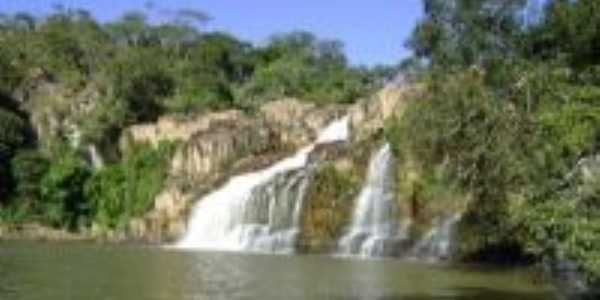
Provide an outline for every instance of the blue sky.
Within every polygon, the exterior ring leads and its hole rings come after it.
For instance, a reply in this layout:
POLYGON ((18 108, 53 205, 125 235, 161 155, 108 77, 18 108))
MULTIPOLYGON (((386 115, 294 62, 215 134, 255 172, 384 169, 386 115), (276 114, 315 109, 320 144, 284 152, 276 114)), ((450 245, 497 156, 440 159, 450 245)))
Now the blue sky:
MULTIPOLYGON (((243 39, 257 43, 263 42, 273 33, 295 30, 306 30, 316 33, 319 37, 339 39, 345 43, 345 50, 352 63, 371 65, 381 63, 387 64, 394 63, 409 54, 403 45, 420 14, 420 0, 285 0, 175 0, 161 1, 155 0, 152 14, 156 20, 165 16, 159 11, 189 8, 201 10, 209 14, 213 19, 207 27, 229 32, 243 39)), ((149 0, 0 0, 0 12, 7 13, 26 11, 41 15, 51 10, 53 4, 60 3, 67 7, 82 8, 91 11, 100 21, 107 21, 119 16, 126 11, 134 9, 143 9, 149 0)))

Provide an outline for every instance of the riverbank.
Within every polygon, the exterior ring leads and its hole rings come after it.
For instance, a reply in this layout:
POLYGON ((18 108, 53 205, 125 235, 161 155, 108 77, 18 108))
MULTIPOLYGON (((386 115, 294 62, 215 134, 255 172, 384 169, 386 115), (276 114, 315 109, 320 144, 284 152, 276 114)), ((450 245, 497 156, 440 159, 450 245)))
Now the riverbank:
POLYGON ((136 238, 131 234, 124 231, 110 230, 103 230, 95 228, 84 228, 76 231, 45 226, 37 223, 24 223, 22 224, 0 225, 0 241, 9 242, 50 242, 57 243, 80 242, 119 244, 141 244, 139 245, 156 244, 148 240, 144 240, 136 238))
POLYGON ((34 241, 88 241, 96 239, 89 234, 77 233, 62 229, 57 229, 33 223, 28 223, 24 224, 0 225, 0 240, 11 241, 11 240, 34 241))
POLYGON ((67 245, 60 243, 2 242, 0 249, 0 266, 10 266, 10 270, 1 270, 0 299, 33 299, 42 298, 46 300, 81 299, 142 299, 165 300, 197 298, 202 299, 263 299, 267 300, 284 299, 297 300, 354 299, 358 300, 377 299, 404 299, 437 300, 441 298, 464 300, 478 299, 495 300, 551 300, 558 299, 551 286, 531 282, 530 270, 521 268, 501 268, 472 265, 436 265, 394 260, 363 260, 316 256, 261 255, 238 253, 198 252, 173 251, 169 249, 131 245, 117 245, 74 243, 67 245))

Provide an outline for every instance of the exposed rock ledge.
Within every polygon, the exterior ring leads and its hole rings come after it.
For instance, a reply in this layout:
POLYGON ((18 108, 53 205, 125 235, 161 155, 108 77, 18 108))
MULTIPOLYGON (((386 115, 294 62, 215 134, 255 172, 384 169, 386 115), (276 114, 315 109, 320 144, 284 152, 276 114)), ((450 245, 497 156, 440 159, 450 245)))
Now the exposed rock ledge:
POLYGON ((89 233, 79 233, 75 234, 65 230, 49 228, 49 227, 33 223, 23 224, 16 226, 0 225, 0 240, 22 239, 29 240, 54 241, 76 241, 94 239, 89 233))
POLYGON ((319 107, 293 99, 285 99, 265 104, 256 115, 250 115, 234 110, 212 113, 208 113, 185 119, 179 119, 173 116, 163 117, 154 124, 146 124, 133 126, 125 131, 120 143, 123 149, 132 143, 148 143, 156 146, 161 141, 176 141, 180 143, 171 161, 170 174, 165 187, 155 200, 154 209, 143 217, 133 220, 130 225, 129 234, 134 238, 153 241, 170 240, 181 234, 184 229, 187 216, 193 200, 219 184, 232 175, 263 167, 313 140, 316 136, 319 129, 325 126, 328 122, 344 113, 345 108, 338 106, 319 107))
POLYGON ((413 85, 395 86, 391 85, 384 88, 370 98, 360 101, 349 108, 350 120, 353 141, 360 141, 368 139, 373 136, 378 134, 383 131, 385 120, 394 116, 400 116, 404 111, 408 102, 402 100, 418 98, 423 88, 417 85, 413 85))
POLYGON ((251 115, 238 110, 231 110, 200 114, 190 117, 164 116, 154 123, 134 125, 124 131, 119 142, 122 150, 135 143, 146 143, 157 146, 161 141, 178 142, 178 147, 171 161, 169 176, 162 191, 155 199, 153 209, 144 216, 133 220, 126 232, 107 232, 93 228, 84 232, 76 234, 46 228, 33 224, 15 228, 0 228, 0 239, 19 238, 53 240, 78 240, 82 239, 123 240, 139 239, 145 241, 164 242, 176 238, 184 231, 190 209, 194 201, 232 176, 267 166, 314 140, 319 130, 333 119, 349 113, 353 141, 368 140, 382 131, 385 119, 402 111, 401 99, 416 90, 412 88, 387 87, 372 97, 351 106, 332 105, 323 107, 293 99, 285 99, 267 103, 255 114, 251 115))
MULTIPOLYGON (((131 221, 126 231, 108 232, 94 228, 75 234, 31 224, 17 228, 0 228, 0 239, 20 238, 50 240, 79 240, 86 239, 120 241, 127 240, 138 240, 150 242, 163 242, 172 240, 181 235, 185 229, 190 209, 195 200, 224 182, 229 177, 265 167, 297 150, 315 139, 319 130, 335 118, 349 114, 352 135, 351 148, 358 143, 369 143, 382 132, 385 118, 401 114, 405 106, 402 100, 420 90, 413 87, 387 87, 372 97, 362 100, 351 106, 332 105, 323 107, 293 99, 284 99, 265 104, 257 113, 252 115, 236 110, 199 114, 191 117, 163 116, 155 123, 134 125, 124 131, 119 142, 122 150, 136 143, 146 143, 156 146, 162 141, 178 142, 178 146, 171 161, 169 175, 161 193, 155 198, 153 209, 144 216, 131 221)), ((335 161, 347 161, 336 157, 335 161)), ((356 148, 348 153, 357 152, 356 148)))
POLYGON ((170 176, 165 187, 155 200, 154 208, 146 215, 131 222, 128 234, 133 238, 157 242, 170 241, 181 235, 185 229, 190 208, 195 200, 231 176, 264 167, 285 156, 315 139, 319 130, 334 118, 349 114, 353 141, 368 140, 382 132, 385 119, 403 111, 403 99, 409 94, 417 93, 419 88, 399 87, 389 86, 369 99, 365 99, 352 106, 334 106, 320 107, 293 99, 285 99, 265 104, 256 115, 250 115, 234 110, 203 114, 185 119, 179 119, 172 116, 164 117, 154 124, 146 124, 133 126, 124 132, 120 145, 125 148, 130 143, 149 143, 155 145, 164 140, 181 142, 171 162, 170 176))

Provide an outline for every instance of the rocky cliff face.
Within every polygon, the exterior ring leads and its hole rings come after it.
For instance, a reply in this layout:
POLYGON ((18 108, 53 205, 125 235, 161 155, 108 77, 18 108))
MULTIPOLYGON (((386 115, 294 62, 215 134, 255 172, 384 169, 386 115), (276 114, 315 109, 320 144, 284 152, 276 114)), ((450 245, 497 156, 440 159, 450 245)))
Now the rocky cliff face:
POLYGON ((300 221, 300 233, 297 246, 301 251, 315 253, 329 253, 335 250, 337 240, 341 237, 346 226, 350 225, 354 205, 353 201, 357 194, 364 176, 365 167, 356 154, 364 150, 360 145, 335 144, 323 145, 315 150, 311 156, 311 161, 315 162, 313 171, 310 178, 311 182, 307 189, 300 221))
POLYGON ((346 113, 346 107, 341 107, 331 106, 324 109, 316 107, 316 105, 301 102, 296 99, 285 99, 265 104, 260 110, 260 114, 268 125, 272 130, 280 144, 295 148, 305 145, 314 140, 319 129, 323 128, 333 117, 339 117, 346 113))
POLYGON ((91 166, 101 168, 103 159, 97 146, 91 143, 83 137, 82 122, 97 109, 98 104, 101 100, 106 98, 105 91, 94 83, 91 82, 85 86, 74 88, 53 80, 43 69, 33 69, 21 87, 15 91, 12 95, 22 110, 29 113, 33 132, 42 151, 47 151, 54 145, 66 143, 75 149, 81 150, 82 153, 86 153, 91 166))
POLYGON ((285 99, 267 103, 253 116, 234 110, 199 115, 181 120, 172 116, 162 118, 155 123, 132 126, 125 131, 121 140, 121 148, 131 143, 147 143, 155 145, 164 140, 180 142, 171 162, 170 176, 164 189, 155 200, 154 209, 145 216, 132 221, 129 234, 140 239, 155 241, 169 241, 181 235, 184 231, 190 208, 195 200, 233 175, 264 167, 314 140, 318 131, 333 119, 349 113, 352 132, 352 143, 341 148, 337 145, 326 146, 316 150, 310 159, 321 162, 314 174, 325 178, 310 178, 319 181, 324 180, 324 185, 315 185, 309 189, 302 219, 303 234, 300 239, 301 247, 316 251, 325 251, 331 247, 350 217, 353 197, 357 188, 345 190, 329 189, 328 184, 337 184, 337 188, 358 187, 372 149, 371 144, 381 137, 385 119, 395 114, 401 114, 403 107, 403 98, 418 91, 413 88, 388 87, 375 95, 352 106, 338 106, 320 107, 293 99, 285 99))
POLYGON ((348 109, 351 119, 351 127, 353 134, 352 136, 354 141, 359 141, 368 139, 382 132, 384 127, 385 120, 393 116, 400 116, 403 112, 407 104, 406 99, 411 98, 412 99, 417 98, 421 90, 421 87, 408 85, 404 86, 395 86, 391 85, 384 88, 370 98, 362 100, 348 109))
POLYGON ((304 103, 294 99, 284 99, 269 103, 262 107, 258 114, 251 116, 235 110, 204 114, 186 119, 178 119, 174 117, 164 117, 153 124, 145 124, 133 126, 126 130, 121 140, 121 147, 127 147, 131 143, 146 143, 157 145, 162 141, 176 141, 180 143, 171 161, 170 177, 164 191, 156 198, 153 210, 144 217, 131 221, 130 234, 138 238, 159 241, 172 239, 182 233, 189 210, 194 199, 211 189, 232 175, 263 167, 273 162, 277 159, 307 144, 315 138, 318 130, 331 120, 343 113, 344 108, 334 106, 317 108, 312 104, 304 103))
POLYGON ((155 123, 134 125, 128 128, 123 134, 123 138, 120 145, 124 147, 123 143, 133 142, 136 143, 148 143, 156 145, 161 141, 187 141, 191 139, 193 135, 199 132, 204 132, 212 128, 216 127, 218 123, 231 123, 236 120, 247 123, 248 119, 242 112, 235 110, 229 110, 227 111, 201 114, 184 119, 176 116, 166 116, 162 117, 155 123))

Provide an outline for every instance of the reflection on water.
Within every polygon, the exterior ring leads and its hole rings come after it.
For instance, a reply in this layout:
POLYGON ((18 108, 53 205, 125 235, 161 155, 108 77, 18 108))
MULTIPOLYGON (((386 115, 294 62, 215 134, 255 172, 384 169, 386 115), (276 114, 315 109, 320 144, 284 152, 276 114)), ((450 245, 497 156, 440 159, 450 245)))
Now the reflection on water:
POLYGON ((314 256, 273 256, 220 253, 179 252, 149 247, 88 245, 82 244, 56 244, 0 242, 0 299, 47 300, 98 300, 129 299, 142 300, 267 299, 398 300, 549 300, 556 299, 549 288, 533 284, 526 270, 502 269, 480 267, 428 265, 390 260, 378 260, 364 261, 314 256))

